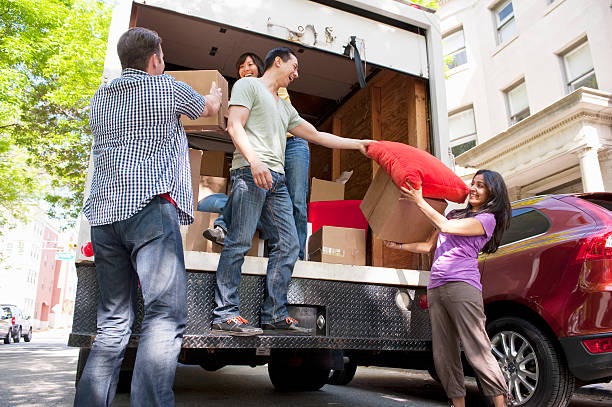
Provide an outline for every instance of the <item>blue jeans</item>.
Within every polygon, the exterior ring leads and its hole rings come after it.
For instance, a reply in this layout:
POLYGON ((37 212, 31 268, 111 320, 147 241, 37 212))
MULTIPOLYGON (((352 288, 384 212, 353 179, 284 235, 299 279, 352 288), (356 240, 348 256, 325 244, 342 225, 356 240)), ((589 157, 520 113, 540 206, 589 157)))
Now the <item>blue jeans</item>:
MULTIPOLYGON (((299 259, 304 259, 305 255, 305 246, 307 234, 307 207, 309 164, 309 160, 310 154, 307 140, 296 137, 289 137, 287 141, 285 155, 285 174, 286 182, 292 205, 293 216, 297 232, 299 247, 299 259)), ((226 231, 231 218, 231 210, 224 210, 218 218, 214 221, 214 226, 219 226, 226 231)))
POLYGON ((261 323, 271 323, 280 321, 288 317, 287 304, 287 291, 299 250, 291 203, 283 175, 272 171, 273 187, 267 191, 256 186, 253 180, 250 167, 244 167, 232 171, 232 189, 227 208, 231 209, 231 221, 220 258, 216 275, 217 282, 215 290, 216 307, 213 313, 213 323, 219 323, 239 315, 239 298, 238 289, 245 255, 251 247, 253 236, 259 223, 260 233, 268 242, 269 254, 266 281, 266 292, 261 311, 261 323))
POLYGON ((228 199, 227 195, 223 193, 214 193, 204 198, 199 201, 197 207, 197 211, 209 212, 216 213, 222 213, 228 199))
POLYGON ((181 238, 176 208, 169 202, 157 196, 148 205, 135 215, 125 220, 102 226, 92 226, 91 233, 99 290, 97 318, 97 334, 76 391, 74 406, 110 406, 114 398, 124 352, 132 331, 137 303, 139 281, 144 299, 144 313, 131 386, 131 406, 174 406, 173 385, 178 355, 180 350, 187 317, 186 308, 186 275, 181 238))
POLYGON ((303 260, 307 233, 307 202, 308 188, 309 160, 310 154, 307 140, 296 137, 291 137, 287 139, 285 155, 285 171, 286 183, 293 207, 293 216, 296 226, 299 244, 299 258, 303 260))

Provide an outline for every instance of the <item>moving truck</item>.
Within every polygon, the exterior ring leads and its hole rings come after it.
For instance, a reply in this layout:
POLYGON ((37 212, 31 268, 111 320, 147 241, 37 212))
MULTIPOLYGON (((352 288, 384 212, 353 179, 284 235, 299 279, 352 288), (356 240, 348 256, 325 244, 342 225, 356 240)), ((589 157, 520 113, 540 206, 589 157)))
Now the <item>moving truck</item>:
MULTIPOLYGON (((403 0, 303 0, 263 1, 223 0, 120 0, 114 8, 102 81, 109 82, 122 72, 116 52, 117 38, 131 26, 141 26, 157 31, 162 38, 167 71, 216 70, 227 79, 230 86, 236 81, 236 58, 247 50, 263 56, 272 48, 285 45, 295 51, 300 65, 299 78, 288 88, 292 103, 301 115, 321 130, 348 137, 402 142, 428 151, 449 164, 441 37, 437 16, 430 10, 403 0)), ((279 390, 309 390, 321 388, 326 382, 349 383, 357 365, 369 365, 426 369, 431 366, 431 331, 425 300, 431 258, 426 255, 411 255, 386 248, 381 240, 369 232, 366 244, 366 266, 298 260, 288 292, 290 314, 313 331, 312 335, 239 337, 210 335, 218 253, 186 250, 185 257, 188 279, 188 320, 179 361, 184 364, 198 364, 211 371, 231 364, 256 366, 267 363, 272 384, 279 390)), ((310 176, 333 181, 345 170, 354 171, 344 190, 345 200, 362 200, 378 169, 376 164, 354 151, 335 151, 312 145, 310 176)), ((96 334, 97 285, 94 258, 80 255, 77 259, 78 284, 73 326, 68 345, 81 348, 77 372, 77 382, 96 334)), ((266 257, 246 256, 240 290, 242 315, 257 326, 259 322, 259 310, 264 294, 266 257)), ((228 135, 222 131, 187 131, 190 149, 230 153, 234 148, 228 135)), ((139 330, 137 321, 123 364, 120 385, 129 385, 139 330)), ((80 220, 79 245, 89 242, 89 226, 84 218, 80 220)))

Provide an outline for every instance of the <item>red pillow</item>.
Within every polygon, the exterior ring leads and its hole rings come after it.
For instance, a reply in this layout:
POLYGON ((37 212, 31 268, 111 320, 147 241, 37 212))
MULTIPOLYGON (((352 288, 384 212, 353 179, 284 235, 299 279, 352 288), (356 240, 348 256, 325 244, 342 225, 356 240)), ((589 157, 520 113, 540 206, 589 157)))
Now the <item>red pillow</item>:
POLYGON ((413 188, 418 189, 422 187, 424 197, 447 200, 459 203, 464 203, 469 191, 465 182, 443 163, 432 155, 424 151, 402 143, 386 141, 378 141, 368 146, 368 155, 378 163, 391 177, 396 185, 401 188, 407 180, 413 188))

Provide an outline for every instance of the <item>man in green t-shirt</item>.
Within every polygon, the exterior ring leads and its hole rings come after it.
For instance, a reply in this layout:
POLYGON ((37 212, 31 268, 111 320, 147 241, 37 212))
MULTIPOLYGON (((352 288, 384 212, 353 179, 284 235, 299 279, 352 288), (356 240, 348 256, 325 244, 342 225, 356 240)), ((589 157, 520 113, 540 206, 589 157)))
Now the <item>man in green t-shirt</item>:
POLYGON ((336 149, 355 149, 365 153, 367 145, 373 141, 341 138, 329 133, 319 132, 309 123, 301 118, 293 106, 278 96, 278 89, 287 86, 298 77, 298 61, 294 53, 288 48, 275 48, 266 55, 264 73, 261 78, 246 77, 237 81, 232 90, 228 120, 228 131, 236 148, 230 173, 232 188, 225 211, 229 211, 231 221, 220 258, 216 275, 217 281, 215 293, 216 308, 213 313, 212 332, 243 336, 257 335, 264 332, 304 334, 310 332, 299 326, 297 321, 289 316, 287 309, 287 292, 293 269, 299 253, 299 246, 291 201, 285 184, 284 169, 286 137, 287 132, 313 143, 336 149), (268 241, 269 254, 266 283, 266 294, 261 311, 261 329, 252 326, 240 316, 238 289, 244 257, 250 248, 258 222, 261 237, 268 241))

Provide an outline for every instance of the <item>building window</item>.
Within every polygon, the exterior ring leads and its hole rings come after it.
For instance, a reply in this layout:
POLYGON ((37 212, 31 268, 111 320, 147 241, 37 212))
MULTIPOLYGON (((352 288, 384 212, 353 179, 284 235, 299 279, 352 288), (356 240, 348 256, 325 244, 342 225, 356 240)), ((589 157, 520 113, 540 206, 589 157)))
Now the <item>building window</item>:
POLYGON ((447 69, 451 69, 463 65, 467 63, 467 56, 463 28, 446 35, 443 38, 443 49, 444 59, 447 65, 447 69))
POLYGON ((515 124, 529 116, 530 112, 525 82, 524 80, 506 91, 507 102, 509 113, 510 125, 515 124))
POLYGON ((449 125, 449 135, 451 151, 455 157, 474 147, 476 144, 476 130, 473 106, 450 115, 448 119, 449 125))
POLYGON ((571 92, 582 86, 597 89, 598 87, 593 66, 589 44, 585 41, 565 54, 563 57, 568 91, 571 92))
POLYGON ((508 41, 514 37, 516 33, 516 26, 512 1, 504 1, 497 6, 494 10, 495 16, 497 35, 497 40, 498 44, 502 44, 508 41))

